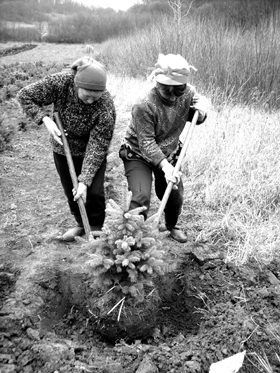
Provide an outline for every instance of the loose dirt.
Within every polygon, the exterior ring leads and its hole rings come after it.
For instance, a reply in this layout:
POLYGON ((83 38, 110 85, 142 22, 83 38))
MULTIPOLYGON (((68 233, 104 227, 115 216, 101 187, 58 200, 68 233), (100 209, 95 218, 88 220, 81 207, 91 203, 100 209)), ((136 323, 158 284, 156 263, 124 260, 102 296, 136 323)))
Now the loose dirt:
MULTIPOLYGON (((231 263, 226 263, 224 247, 196 241, 196 235, 200 223, 190 211, 191 200, 186 201, 180 223, 189 235, 188 243, 179 245, 166 235, 163 239, 163 246, 167 254, 166 259, 178 265, 175 270, 155 282, 160 295, 161 303, 156 319, 156 326, 147 339, 107 341, 98 331, 97 322, 90 310, 88 299, 87 273, 85 268, 77 264, 80 247, 80 242, 64 243, 57 238, 74 222, 68 211, 68 207, 54 166, 45 128, 27 122, 17 133, 9 149, 0 154, 0 213, 0 287, 0 373, 44 373, 65 372, 69 373, 92 372, 183 373, 208 372, 212 363, 242 351, 246 350, 245 361, 240 373, 266 372, 256 356, 267 360, 275 372, 280 372, 279 350, 280 284, 279 260, 265 266, 255 262, 238 267, 231 263)), ((119 134, 114 139, 110 152, 106 180, 107 198, 118 198, 121 192, 120 180, 124 180, 123 167, 117 155, 119 134)), ((20 123, 24 121, 14 100, 3 104, 1 108, 20 123)), ((159 207, 154 198, 151 214, 159 207)))

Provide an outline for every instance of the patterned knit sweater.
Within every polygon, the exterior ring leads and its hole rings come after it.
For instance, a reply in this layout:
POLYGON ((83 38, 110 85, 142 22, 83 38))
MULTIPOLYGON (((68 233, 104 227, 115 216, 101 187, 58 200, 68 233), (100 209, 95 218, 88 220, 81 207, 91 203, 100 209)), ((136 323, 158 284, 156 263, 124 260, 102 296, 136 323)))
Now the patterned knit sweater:
MULTIPOLYGON (((133 106, 132 111, 132 118, 125 135, 124 142, 131 150, 142 157, 147 161, 156 166, 164 159, 168 158, 177 148, 179 137, 189 117, 190 112, 190 108, 193 104, 193 99, 195 95, 197 99, 205 97, 199 95, 191 85, 187 85, 187 89, 183 96, 179 97, 173 102, 168 101, 159 94, 156 88, 153 88, 148 94, 146 98, 139 103, 133 106)), ((204 118, 196 123, 199 124, 206 119, 204 118)))
MULTIPOLYGON (((53 112, 59 112, 64 129, 68 134, 67 138, 72 156, 80 157, 84 157, 81 174, 78 176, 78 180, 88 186, 91 185, 94 176, 107 154, 112 137, 115 124, 116 116, 114 104, 110 94, 106 89, 102 94, 101 98, 91 104, 85 104, 78 98, 74 82, 74 73, 71 71, 66 71, 48 76, 37 82, 25 87, 19 91, 17 98, 26 114, 32 118, 37 124, 41 124, 44 117, 50 113, 43 106, 53 104, 53 112)), ((65 155, 63 147, 59 144, 51 137, 50 139, 53 151, 61 155, 65 155)))

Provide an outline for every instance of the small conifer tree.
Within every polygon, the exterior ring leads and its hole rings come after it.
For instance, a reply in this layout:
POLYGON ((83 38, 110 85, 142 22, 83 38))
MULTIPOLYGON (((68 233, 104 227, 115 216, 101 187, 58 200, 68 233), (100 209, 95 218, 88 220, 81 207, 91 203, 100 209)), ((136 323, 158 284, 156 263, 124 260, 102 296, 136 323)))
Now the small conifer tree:
POLYGON ((89 259, 85 262, 89 269, 91 286, 107 292, 107 296, 108 300, 114 298, 115 301, 120 298, 125 299, 131 304, 143 302, 146 296, 154 285, 153 280, 154 276, 164 274, 167 270, 167 265, 163 258, 162 242, 160 238, 160 234, 156 226, 156 222, 157 214, 144 221, 142 213, 146 207, 140 207, 129 211, 129 207, 131 199, 131 192, 123 192, 123 200, 121 205, 117 204, 112 198, 107 202, 106 209, 106 218, 100 235, 83 245, 89 259))

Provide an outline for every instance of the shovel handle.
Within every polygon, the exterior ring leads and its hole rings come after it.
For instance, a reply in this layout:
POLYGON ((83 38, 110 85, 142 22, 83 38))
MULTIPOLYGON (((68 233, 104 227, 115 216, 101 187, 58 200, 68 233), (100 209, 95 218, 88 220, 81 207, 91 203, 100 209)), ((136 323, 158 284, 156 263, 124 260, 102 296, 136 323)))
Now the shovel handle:
MULTIPOLYGON (((68 142, 66 137, 64 131, 62 123, 60 116, 58 112, 54 112, 54 118, 57 125, 61 133, 62 142, 63 144, 66 157, 70 175, 72 180, 73 186, 76 190, 78 187, 78 180, 76 174, 75 169, 68 142)), ((83 199, 80 197, 77 201, 79 208, 87 240, 89 239, 90 233, 91 232, 88 218, 83 199)))
MULTIPOLYGON (((179 172, 183 161, 185 157, 190 141, 194 128, 197 122, 199 113, 198 110, 196 110, 193 117, 192 121, 189 127, 188 128, 186 138, 184 142, 183 146, 176 164, 174 168, 174 173, 179 172)), ((159 209, 157 213, 157 225, 156 223, 157 227, 159 223, 169 197, 174 185, 173 181, 169 181, 160 205, 159 209)))

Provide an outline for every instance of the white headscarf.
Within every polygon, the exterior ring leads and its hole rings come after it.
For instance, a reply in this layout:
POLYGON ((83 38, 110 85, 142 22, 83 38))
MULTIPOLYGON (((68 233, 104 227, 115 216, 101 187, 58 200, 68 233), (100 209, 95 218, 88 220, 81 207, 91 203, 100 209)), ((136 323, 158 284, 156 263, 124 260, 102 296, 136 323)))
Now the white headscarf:
POLYGON ((156 69, 152 72, 151 77, 155 79, 159 83, 167 85, 179 85, 186 84, 188 80, 187 78, 189 75, 192 68, 194 71, 198 70, 193 66, 188 64, 185 58, 180 55, 168 54, 167 55, 159 54, 158 60, 155 65, 156 69))

